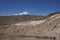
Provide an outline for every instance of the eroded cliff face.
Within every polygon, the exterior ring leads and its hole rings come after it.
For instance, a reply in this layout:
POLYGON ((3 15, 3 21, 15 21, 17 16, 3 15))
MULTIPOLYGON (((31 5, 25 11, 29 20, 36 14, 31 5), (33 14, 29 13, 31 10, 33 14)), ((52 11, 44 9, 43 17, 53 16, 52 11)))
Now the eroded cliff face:
POLYGON ((60 40, 59 38, 60 38, 59 34, 60 35, 59 29, 60 31, 60 13, 57 14, 55 14, 46 19, 42 20, 31 21, 23 22, 19 22, 14 24, 2 26, 0 28, 0 39, 3 40, 60 40))

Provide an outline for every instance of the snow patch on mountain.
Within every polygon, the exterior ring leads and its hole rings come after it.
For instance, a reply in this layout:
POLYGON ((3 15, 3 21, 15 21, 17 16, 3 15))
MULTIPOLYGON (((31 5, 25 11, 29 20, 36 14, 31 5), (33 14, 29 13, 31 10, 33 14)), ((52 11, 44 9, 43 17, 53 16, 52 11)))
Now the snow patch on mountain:
POLYGON ((25 11, 18 14, 14 14, 17 15, 27 15, 31 14, 26 11, 25 11))

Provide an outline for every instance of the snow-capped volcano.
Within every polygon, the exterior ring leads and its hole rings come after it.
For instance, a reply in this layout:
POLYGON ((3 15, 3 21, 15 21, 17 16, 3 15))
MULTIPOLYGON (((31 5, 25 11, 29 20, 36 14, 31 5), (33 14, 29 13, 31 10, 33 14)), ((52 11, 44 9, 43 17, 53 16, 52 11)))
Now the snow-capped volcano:
POLYGON ((30 12, 29 14, 26 10, 25 12, 22 12, 18 14, 14 14, 17 15, 30 15, 30 12))

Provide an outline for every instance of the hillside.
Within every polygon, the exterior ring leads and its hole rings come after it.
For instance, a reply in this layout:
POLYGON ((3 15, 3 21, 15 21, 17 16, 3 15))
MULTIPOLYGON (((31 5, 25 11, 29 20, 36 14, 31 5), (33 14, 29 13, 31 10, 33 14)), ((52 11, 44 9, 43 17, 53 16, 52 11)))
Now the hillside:
POLYGON ((33 16, 27 15, 25 16, 0 16, 0 25, 9 25, 15 23, 28 21, 41 20, 46 19, 44 18, 48 18, 44 16, 33 16))
POLYGON ((4 22, 6 22, 6 21, 9 23, 7 25, 4 25, 2 26, 0 25, 0 40, 60 40, 60 13, 54 13, 54 14, 51 14, 51 15, 49 14, 49 16, 10 16, 8 17, 6 16, 6 17, 0 17, 2 22, 5 24, 4 22), (18 18, 18 20, 16 21, 16 18, 18 18), (10 25, 8 25, 10 23, 11 20, 11 24, 10 25), (3 18, 4 20, 2 21, 3 18), (8 19, 9 21, 7 21, 8 19), (17 22, 19 20, 19 22, 17 22), (3 22, 3 21, 5 21, 3 22), (5 18, 5 19, 4 19, 5 18), (20 18, 21 18, 21 19, 20 18), (7 20, 6 19, 7 19, 7 20), (22 19, 23 19, 23 20, 22 19), (5 20, 6 20, 6 21, 5 20))

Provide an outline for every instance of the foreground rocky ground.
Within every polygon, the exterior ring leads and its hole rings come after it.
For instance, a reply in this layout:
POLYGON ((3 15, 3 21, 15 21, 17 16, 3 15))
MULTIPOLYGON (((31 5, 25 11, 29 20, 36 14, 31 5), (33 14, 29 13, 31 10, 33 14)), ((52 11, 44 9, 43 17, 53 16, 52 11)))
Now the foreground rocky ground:
POLYGON ((34 22, 34 20, 22 22, 14 23, 10 25, 4 25, 2 26, 1 24, 0 29, 0 40, 60 40, 60 13, 56 14, 53 15, 48 18, 41 20, 35 20, 34 22))

